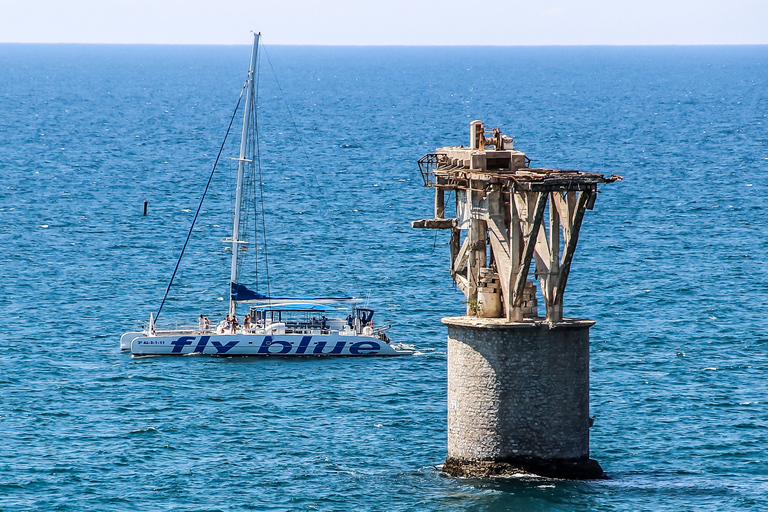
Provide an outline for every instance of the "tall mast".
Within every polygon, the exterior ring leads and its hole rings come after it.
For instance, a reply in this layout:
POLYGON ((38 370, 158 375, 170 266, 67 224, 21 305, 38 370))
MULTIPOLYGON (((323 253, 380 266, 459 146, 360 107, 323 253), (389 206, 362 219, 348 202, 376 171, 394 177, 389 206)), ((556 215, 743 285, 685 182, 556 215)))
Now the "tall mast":
POLYGON ((231 296, 232 284, 237 282, 237 274, 238 260, 240 256, 240 247, 244 242, 239 239, 239 230, 245 166, 250 161, 246 159, 247 154, 249 126, 253 106, 256 65, 260 33, 254 33, 254 39, 249 70, 246 85, 246 100, 245 104, 238 166, 235 205, 232 238, 232 255, 230 285, 230 293, 229 314, 234 315, 236 311, 236 303, 231 296))

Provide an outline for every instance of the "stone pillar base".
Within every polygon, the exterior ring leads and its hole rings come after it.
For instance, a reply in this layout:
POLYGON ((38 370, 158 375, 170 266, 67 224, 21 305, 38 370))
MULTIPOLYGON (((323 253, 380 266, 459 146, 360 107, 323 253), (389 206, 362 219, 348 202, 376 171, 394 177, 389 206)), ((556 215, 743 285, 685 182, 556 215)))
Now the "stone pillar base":
POLYGON ((581 480, 592 479, 606 479, 607 477, 599 463, 593 459, 575 460, 514 460, 502 461, 480 460, 464 460, 447 456, 443 468, 444 472, 455 477, 481 478, 499 476, 507 476, 521 473, 553 478, 581 480))
POLYGON ((589 320, 567 319, 552 325, 536 320, 509 322, 500 318, 464 317, 443 318, 448 329, 447 374, 448 424, 446 473, 457 476, 479 477, 520 473, 571 479, 602 478, 603 470, 589 455, 589 328, 595 323, 589 320))

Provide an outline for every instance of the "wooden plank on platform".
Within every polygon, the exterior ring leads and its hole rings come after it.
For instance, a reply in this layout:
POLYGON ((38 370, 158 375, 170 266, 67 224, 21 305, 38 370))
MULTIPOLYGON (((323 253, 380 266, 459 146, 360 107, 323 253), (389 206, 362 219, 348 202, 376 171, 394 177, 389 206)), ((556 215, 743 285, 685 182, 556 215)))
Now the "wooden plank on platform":
POLYGON ((457 219, 450 218, 448 219, 423 219, 412 221, 412 228, 421 229, 451 229, 457 227, 457 219))

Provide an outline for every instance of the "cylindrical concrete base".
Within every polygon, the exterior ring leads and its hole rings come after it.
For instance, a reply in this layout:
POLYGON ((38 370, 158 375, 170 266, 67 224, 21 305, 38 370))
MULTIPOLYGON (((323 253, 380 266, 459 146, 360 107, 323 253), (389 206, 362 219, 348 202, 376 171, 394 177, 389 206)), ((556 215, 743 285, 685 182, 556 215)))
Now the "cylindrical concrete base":
POLYGON ((552 327, 542 322, 509 323, 504 319, 465 317, 443 318, 448 328, 448 455, 443 470, 455 476, 488 476, 524 472, 562 478, 601 478, 604 471, 596 461, 589 459, 589 330, 594 321, 569 319, 552 327))

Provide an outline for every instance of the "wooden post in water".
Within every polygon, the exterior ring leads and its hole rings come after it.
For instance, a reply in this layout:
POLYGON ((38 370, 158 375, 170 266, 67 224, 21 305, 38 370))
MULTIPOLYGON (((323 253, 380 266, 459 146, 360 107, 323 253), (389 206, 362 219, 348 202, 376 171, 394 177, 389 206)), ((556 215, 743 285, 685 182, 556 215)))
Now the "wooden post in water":
POLYGON ((584 172, 529 168, 526 155, 513 149, 513 141, 496 129, 487 138, 482 121, 470 123, 470 147, 444 147, 418 160, 425 186, 436 188, 434 218, 414 221, 413 228, 450 229, 450 274, 467 299, 467 315, 441 319, 448 327, 448 454, 443 470, 455 476, 485 476, 525 471, 546 476, 573 478, 598 478, 604 474, 600 465, 589 457, 589 330, 593 321, 563 317, 563 297, 585 211, 594 207, 598 185, 622 179, 584 172), (445 190, 455 191, 455 218, 445 218, 445 190), (539 317, 535 283, 528 279, 533 266, 545 307, 546 317, 539 317))

